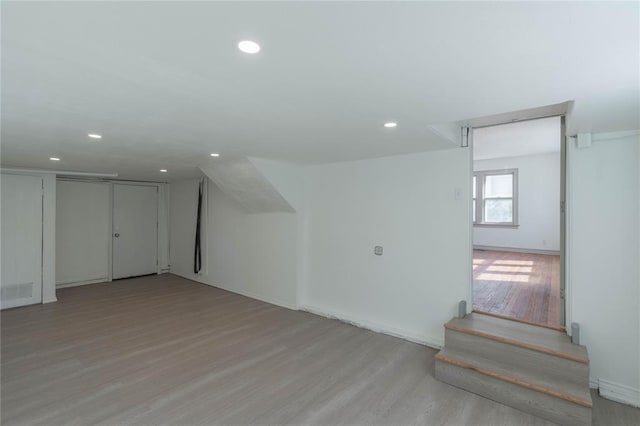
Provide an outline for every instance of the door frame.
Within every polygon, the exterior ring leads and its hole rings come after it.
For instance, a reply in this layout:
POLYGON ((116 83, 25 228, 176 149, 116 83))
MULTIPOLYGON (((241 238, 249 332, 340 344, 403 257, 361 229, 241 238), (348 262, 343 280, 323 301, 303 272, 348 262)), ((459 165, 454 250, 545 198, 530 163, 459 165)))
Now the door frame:
MULTIPOLYGON (((158 237, 160 234, 159 223, 163 206, 160 204, 163 200, 160 194, 164 195, 164 199, 167 209, 164 214, 168 222, 169 218, 168 204, 170 195, 168 185, 165 189, 163 194, 162 186, 168 184, 165 182, 155 182, 133 181, 106 179, 99 178, 95 179, 84 177, 57 176, 55 181, 83 182, 92 183, 102 183, 107 184, 109 188, 108 201, 108 247, 107 270, 107 282, 113 281, 113 184, 141 186, 156 186, 159 195, 157 198, 157 208, 158 216, 157 227, 158 237)), ((166 254, 168 257, 169 247, 169 236, 167 233, 166 240, 161 241, 159 237, 156 254, 158 263, 157 274, 165 273, 169 271, 168 266, 160 265, 160 255, 162 242, 166 243, 167 247, 166 254)), ((84 281, 61 286, 56 286, 56 288, 72 287, 91 284, 95 284, 95 281, 84 281)))
MULTIPOLYGON (((567 154, 566 113, 560 112, 544 115, 538 115, 517 119, 501 120, 486 123, 482 122, 462 127, 462 134, 466 136, 466 142, 469 148, 469 159, 470 173, 468 185, 472 189, 474 172, 473 149, 473 130, 483 128, 509 124, 516 122, 529 121, 553 117, 560 117, 560 196, 559 212, 560 216, 560 296, 559 311, 560 327, 566 331, 566 324, 570 322, 569 300, 567 286, 568 281, 567 242, 568 237, 567 214, 567 197, 568 193, 567 170, 567 154)), ((473 313, 473 235, 474 227, 472 217, 472 204, 470 201, 469 230, 470 241, 469 246, 469 295, 471 303, 467 310, 473 313)), ((534 324, 545 328, 545 324, 534 324)))

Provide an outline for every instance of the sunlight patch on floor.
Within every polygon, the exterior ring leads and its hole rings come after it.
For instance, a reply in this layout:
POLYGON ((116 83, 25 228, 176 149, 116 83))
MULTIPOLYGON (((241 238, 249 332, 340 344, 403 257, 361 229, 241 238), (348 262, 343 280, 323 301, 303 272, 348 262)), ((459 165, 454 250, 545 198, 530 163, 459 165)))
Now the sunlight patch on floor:
POLYGON ((496 265, 494 266, 490 266, 486 268, 487 271, 492 272, 504 272, 525 273, 531 273, 533 269, 532 267, 510 266, 506 266, 496 265))
POLYGON ((478 276, 476 280, 483 281, 492 281, 515 282, 529 282, 530 278, 530 274, 507 274, 487 273, 483 273, 478 276))
POLYGON ((505 265, 524 266, 533 266, 535 262, 534 261, 518 260, 506 260, 502 259, 504 260, 497 260, 493 262, 492 263, 492 264, 499 265, 505 265))

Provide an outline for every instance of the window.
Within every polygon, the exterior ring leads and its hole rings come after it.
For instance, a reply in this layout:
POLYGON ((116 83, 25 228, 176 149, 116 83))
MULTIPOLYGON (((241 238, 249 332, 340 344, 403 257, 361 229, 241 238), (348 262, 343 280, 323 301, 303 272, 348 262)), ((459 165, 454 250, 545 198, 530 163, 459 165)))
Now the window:
POLYGON ((473 199, 472 203, 473 209, 472 215, 474 225, 507 226, 517 226, 517 169, 511 169, 507 170, 480 171, 474 172, 473 181, 473 199))

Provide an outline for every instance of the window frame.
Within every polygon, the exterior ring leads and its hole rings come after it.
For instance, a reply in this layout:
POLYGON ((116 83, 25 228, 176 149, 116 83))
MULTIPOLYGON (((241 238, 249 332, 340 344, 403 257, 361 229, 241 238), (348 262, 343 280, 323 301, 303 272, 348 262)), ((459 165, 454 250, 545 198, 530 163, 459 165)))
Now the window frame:
MULTIPOLYGON (((476 179, 475 215, 476 221, 472 222, 474 227, 519 228, 518 215, 518 168, 511 169, 485 170, 474 171, 472 176, 476 179), (485 204, 487 199, 491 200, 512 199, 512 222, 486 222, 484 216, 485 204), (487 176, 510 175, 512 175, 512 197, 485 197, 485 184, 487 176)), ((472 183, 473 186, 473 178, 472 183)))

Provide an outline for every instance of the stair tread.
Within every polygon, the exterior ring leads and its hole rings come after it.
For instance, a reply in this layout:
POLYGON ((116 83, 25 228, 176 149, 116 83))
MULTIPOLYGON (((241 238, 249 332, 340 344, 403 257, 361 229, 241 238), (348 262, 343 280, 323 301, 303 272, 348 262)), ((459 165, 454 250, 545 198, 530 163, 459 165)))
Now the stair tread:
POLYGON ((508 376, 531 385, 559 392, 559 393, 591 403, 591 395, 588 386, 582 386, 550 376, 541 374, 537 374, 524 370, 517 370, 503 366, 500 362, 491 360, 472 354, 467 353, 459 350, 455 350, 445 347, 440 351, 438 355, 480 368, 494 372, 502 376, 508 376))
POLYGON ((559 331, 484 315, 472 313, 463 318, 455 318, 448 322, 445 327, 459 331, 466 330, 476 334, 490 335, 505 340, 533 347, 544 349, 550 353, 560 356, 567 356, 588 364, 588 355, 586 347, 573 344, 569 336, 559 331))

